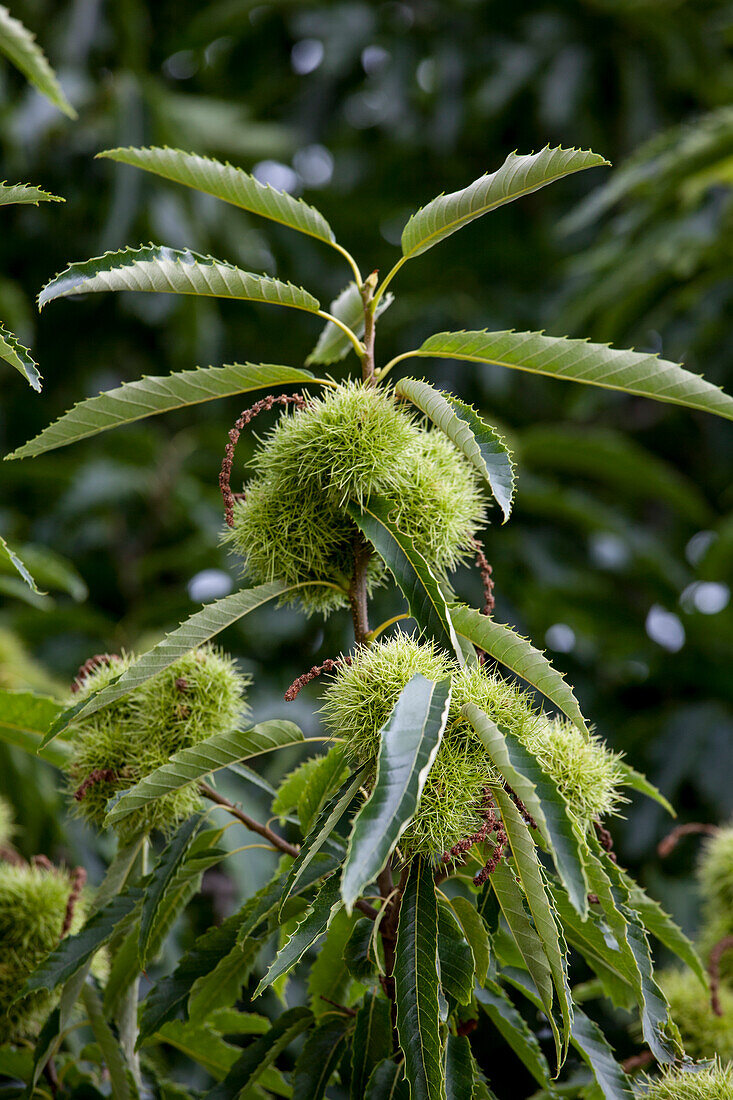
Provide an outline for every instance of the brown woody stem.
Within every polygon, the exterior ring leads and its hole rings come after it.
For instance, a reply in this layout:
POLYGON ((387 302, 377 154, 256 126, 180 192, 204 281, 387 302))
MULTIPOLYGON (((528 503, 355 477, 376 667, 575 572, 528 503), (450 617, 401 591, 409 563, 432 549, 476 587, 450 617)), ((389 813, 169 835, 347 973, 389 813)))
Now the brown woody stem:
POLYGON ((719 831, 718 826, 706 823, 693 822, 676 826, 658 844, 657 851, 660 858, 668 857, 683 837, 696 834, 714 835, 719 831))

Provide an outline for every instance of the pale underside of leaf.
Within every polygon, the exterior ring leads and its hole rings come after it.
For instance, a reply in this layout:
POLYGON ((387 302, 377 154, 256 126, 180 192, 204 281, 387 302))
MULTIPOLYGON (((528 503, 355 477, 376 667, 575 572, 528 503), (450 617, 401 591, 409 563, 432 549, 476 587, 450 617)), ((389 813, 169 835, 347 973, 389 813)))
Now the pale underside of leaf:
MULTIPOLYGON (((314 348, 305 361, 307 366, 314 365, 328 365, 342 360, 354 346, 340 327, 329 321, 324 327, 314 348)), ((365 326, 363 298, 360 291, 354 282, 350 282, 330 305, 328 312, 346 324, 360 339, 363 335, 365 326)), ((388 292, 380 298, 375 311, 375 321, 389 307, 394 299, 392 294, 388 292)))
POLYGON ((13 551, 4 538, 0 535, 0 558, 4 558, 22 578, 23 580, 35 594, 42 595, 32 575, 20 557, 13 551))
POLYGON ((42 377, 39 371, 38 366, 27 348, 20 343, 15 335, 0 323, 0 358, 15 368, 36 392, 40 392, 42 387, 42 377))
POLYGON ((0 206, 12 204, 30 204, 37 205, 42 201, 64 202, 64 198, 52 194, 34 185, 22 183, 14 183, 0 182, 0 206))
POLYGON ((430 337, 412 354, 421 357, 456 359, 493 364, 556 378, 593 385, 713 413, 733 420, 733 398, 721 389, 675 363, 660 358, 654 354, 614 348, 584 340, 549 336, 541 332, 507 332, 472 331, 439 333, 430 337))
POLYGON ((66 97, 45 55, 37 43, 33 34, 18 20, 11 15, 7 7, 0 5, 0 53, 4 54, 51 103, 71 118, 76 118, 76 113, 66 97))
POLYGON ((456 631, 489 654, 494 659, 518 675, 541 693, 561 711, 585 734, 589 732, 572 689, 561 674, 555 670, 544 655, 532 646, 530 642, 514 632, 509 626, 498 623, 477 611, 463 606, 451 608, 451 617, 456 631))
POLYGON ((39 434, 5 457, 11 459, 31 457, 73 443, 104 431, 162 413, 217 399, 251 391, 259 388, 321 382, 309 371, 271 364, 254 364, 246 363, 186 370, 165 376, 147 376, 80 402, 39 434))
POLYGON ((402 251, 405 258, 417 256, 477 218, 502 205, 508 203, 566 176, 585 169, 609 164, 604 158, 592 152, 574 149, 552 148, 548 146, 537 153, 524 155, 511 153, 500 168, 493 173, 484 175, 462 190, 437 197, 411 216, 402 233, 402 251))
POLYGON ((165 147, 133 148, 129 147, 102 151, 98 156, 136 167, 207 194, 322 241, 330 245, 335 241, 333 230, 320 212, 305 202, 258 180, 241 169, 205 156, 165 147))
POLYGON ((72 264, 48 283, 37 297, 40 310, 49 302, 59 298, 93 292, 114 291, 160 292, 243 300, 290 307, 316 314, 320 308, 318 300, 304 289, 274 278, 245 271, 232 264, 186 250, 177 250, 163 246, 148 245, 137 249, 127 248, 85 261, 72 264))

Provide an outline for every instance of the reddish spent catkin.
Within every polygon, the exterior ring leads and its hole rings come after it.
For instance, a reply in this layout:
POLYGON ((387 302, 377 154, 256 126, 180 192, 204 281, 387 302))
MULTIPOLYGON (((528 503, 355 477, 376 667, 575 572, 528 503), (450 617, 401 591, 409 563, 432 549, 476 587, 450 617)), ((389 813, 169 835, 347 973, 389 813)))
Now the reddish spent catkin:
POLYGON ((320 666, 314 666, 295 680, 287 690, 284 695, 285 701, 291 702, 296 699, 302 688, 322 674, 334 671, 343 666, 350 666, 352 662, 352 658, 348 656, 344 656, 334 659, 327 658, 320 666))
POLYGON ((230 486, 230 482, 235 448, 244 427, 261 412, 270 410, 276 405, 287 406, 292 405, 299 409, 305 407, 307 401, 300 395, 269 395, 243 411, 233 427, 229 432, 229 442, 226 446, 225 453, 219 477, 219 484, 224 502, 226 523, 230 528, 234 526, 233 511, 235 498, 242 498, 243 494, 233 494, 230 486))
POLYGON ((484 607, 483 612, 486 616, 490 616, 493 612, 495 608, 494 586, 493 573, 492 567, 486 557, 483 547, 477 538, 473 537, 470 542, 475 551, 475 559, 481 578, 484 595, 484 607))
POLYGON ((84 682, 93 671, 106 665, 111 666, 114 662, 122 660, 118 654, 103 653, 105 654, 97 654, 89 658, 81 665, 76 674, 72 683, 71 688, 72 693, 78 693, 83 686, 84 682))
POLYGON ((112 769, 95 769, 87 776, 79 787, 74 793, 74 799, 77 801, 82 801, 88 789, 100 782, 113 782, 119 778, 118 774, 112 769))
POLYGON ((72 874, 72 885, 67 904, 61 935, 62 940, 71 929, 73 921, 76 905, 87 879, 87 875, 86 870, 82 867, 76 867, 72 874))

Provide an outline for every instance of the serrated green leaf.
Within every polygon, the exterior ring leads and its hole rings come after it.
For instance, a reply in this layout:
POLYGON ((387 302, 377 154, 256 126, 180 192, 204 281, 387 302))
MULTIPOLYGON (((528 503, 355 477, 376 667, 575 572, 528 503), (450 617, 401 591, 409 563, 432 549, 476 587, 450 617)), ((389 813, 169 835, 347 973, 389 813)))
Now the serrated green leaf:
POLYGON ((245 271, 224 261, 187 250, 178 250, 162 246, 149 245, 138 248, 127 248, 72 264, 45 285, 38 296, 39 309, 54 300, 68 296, 106 291, 123 291, 158 292, 235 299, 284 306, 317 314, 321 305, 314 296, 304 289, 274 278, 245 271))
POLYGON ((627 950, 624 951, 611 933, 605 920, 592 910, 589 916, 583 921, 571 904, 566 893, 558 888, 550 886, 554 909, 562 924, 564 935, 573 948, 579 952, 600 980, 605 993, 616 1007, 629 1008, 635 1003, 637 978, 635 965, 627 950))
POLYGON ((42 743, 42 748, 76 720, 87 716, 136 689, 190 651, 210 640, 224 629, 271 600, 285 595, 309 584, 290 586, 274 581, 249 589, 244 589, 202 607, 149 651, 143 655, 120 676, 101 691, 61 713, 48 731, 42 743))
POLYGON ((357 919, 350 936, 344 947, 344 962, 351 976, 361 982, 368 984, 374 979, 376 962, 375 957, 376 946, 374 939, 374 929, 373 922, 368 919, 357 919))
POLYGON ((96 157, 108 159, 139 168, 206 194, 330 244, 335 240, 334 233, 322 214, 305 202, 258 180, 241 169, 205 156, 166 147, 133 148, 133 147, 111 149, 98 153, 96 157))
POLYGON ((293 1008, 282 1014, 269 1031, 248 1046, 223 1080, 205 1094, 206 1100, 236 1100, 245 1089, 253 1085, 265 1070, 290 1043, 311 1025, 313 1019, 310 1012, 303 1008, 293 1008))
POLYGON ((139 959, 142 970, 147 967, 151 954, 150 950, 151 936, 159 908, 167 894, 178 871, 203 821, 201 814, 188 819, 179 829, 164 848, 155 865, 144 893, 141 911, 139 937, 139 959))
POLYGON ((0 323, 0 358, 15 368, 36 392, 41 392, 42 386, 42 377, 39 371, 38 366, 27 348, 22 345, 14 334, 0 323))
POLYGON ((551 1088, 551 1076, 548 1064, 541 1049, 536 1037, 509 998, 496 982, 488 980, 485 987, 475 991, 476 1000, 505 1040, 541 1087, 551 1088))
POLYGON ((474 1064, 469 1039, 465 1036, 449 1034, 446 1045, 446 1064, 445 1068, 446 1100, 472 1100, 474 1089, 474 1064))
POLYGON ((55 1007, 46 1019, 41 1029, 33 1051, 33 1065, 31 1077, 29 1083, 31 1094, 51 1056, 52 1057, 58 1043, 61 1026, 61 1012, 60 1007, 55 1007))
MULTIPOLYGON (((63 198, 49 193, 34 185, 23 183, 14 183, 0 182, 0 206, 13 204, 36 205, 42 201, 65 202, 63 198)), ((2 33, 0 29, 0 38, 2 33)))
POLYGON ((49 425, 37 436, 5 457, 9 460, 31 457, 62 447, 105 431, 165 412, 263 388, 320 381, 309 371, 271 364, 256 364, 244 363, 182 371, 165 376, 147 376, 79 402, 61 417, 49 425))
POLYGON ((4 538, 0 535, 0 560, 9 567, 19 574, 31 590, 38 595, 44 595, 40 591, 32 575, 22 560, 10 547, 4 538))
POLYGON ((281 975, 287 973, 303 956, 306 952, 327 930, 333 918, 342 905, 338 875, 334 873, 322 886, 312 904, 288 941, 280 951, 256 989, 253 998, 257 997, 281 975))
POLYGON ((336 1069, 351 1025, 348 1016, 331 1012, 308 1036, 296 1062, 293 1075, 294 1094, 300 1100, 322 1100, 328 1083, 336 1069))
POLYGON ((375 783, 371 795, 354 819, 341 885, 344 902, 349 911, 368 883, 377 877, 415 814, 425 782, 440 745, 447 718, 451 695, 450 678, 436 683, 416 673, 404 688, 391 714, 380 733, 380 745, 375 783))
POLYGON ((363 1100, 410 1100, 410 1088, 404 1077, 403 1065, 386 1058, 374 1070, 369 1079, 363 1100))
POLYGON ((174 754, 167 763, 146 776, 117 800, 107 814, 104 824, 111 826, 138 809, 181 788, 233 763, 284 747, 289 747, 305 740, 302 731, 291 722, 274 720, 256 725, 247 730, 216 735, 174 754))
POLYGON ((662 943, 688 966, 698 977, 703 987, 707 990, 708 986, 707 972, 694 945, 674 921, 655 900, 650 897, 644 890, 625 873, 620 873, 628 891, 629 905, 639 916, 644 926, 649 933, 662 943))
POLYGON ((438 902, 438 956, 441 987, 445 995, 460 1004, 466 1005, 470 1003, 474 984, 474 960, 472 951, 454 912, 448 902, 441 898, 438 902))
POLYGON ((373 495, 361 508, 355 503, 349 503, 346 508, 350 516, 383 560, 406 599, 411 614, 426 637, 456 657, 459 663, 463 664, 463 656, 457 641, 444 595, 426 560, 414 546, 409 538, 399 531, 390 518, 392 507, 389 502, 373 495))
POLYGON ((308 776, 298 801, 297 808, 302 830, 307 834, 315 817, 320 811, 324 803, 342 782, 346 768, 344 762, 344 746, 336 745, 324 755, 317 758, 317 766, 308 776))
POLYGON ((320 757, 312 756, 301 762, 290 772, 285 775, 278 785, 275 796, 271 804, 271 812, 283 819, 297 809, 298 802, 309 776, 318 766, 320 757))
MULTIPOLYGON (((342 360, 355 346, 340 327, 329 321, 324 327, 314 348, 305 361, 306 365, 328 365, 342 360)), ((328 312, 346 324, 359 339, 363 337, 365 325, 363 299, 360 291, 354 282, 350 282, 330 305, 328 312)), ((385 293, 379 300, 375 312, 375 320, 389 307, 394 299, 390 293, 385 293)))
POLYGON ((572 1029, 572 1042, 591 1069, 605 1100, 633 1100, 634 1094, 627 1076, 615 1058, 611 1047, 599 1027, 576 1006, 572 1029))
POLYGON ((566 176, 585 169, 609 164, 604 158, 590 151, 547 147, 539 152, 527 155, 509 154, 502 166, 493 173, 484 175, 462 190, 437 197, 410 217, 402 233, 402 252, 406 259, 419 255, 482 215, 566 176))
POLYGON ((456 359, 487 363, 620 391, 716 414, 733 420, 733 398, 703 378, 653 354, 613 348, 585 340, 548 336, 541 332, 487 331, 440 333, 428 338, 412 355, 420 357, 456 359))
POLYGON ((356 914, 348 915, 344 909, 340 909, 334 916, 313 960, 308 977, 307 987, 309 1006, 315 1017, 319 1017, 333 1011, 333 1004, 349 1004, 353 981, 344 957, 346 945, 356 923, 356 914))
POLYGON ((82 992, 82 997, 94 1036, 101 1050, 109 1077, 112 1097, 116 1100, 134 1100, 138 1092, 134 1087, 129 1067, 117 1038, 104 1017, 101 1000, 91 985, 86 984, 82 992))
POLYGON ((562 674, 555 670, 545 656, 528 641, 509 627, 496 622, 478 611, 464 606, 457 606, 451 609, 451 615, 456 631, 486 652, 494 659, 522 678, 539 691, 571 720, 585 735, 589 732, 572 689, 566 682, 562 674))
POLYGON ((450 898, 450 904, 462 929, 464 935, 472 951, 476 979, 479 985, 483 984, 487 975, 490 959, 490 944, 486 925, 475 905, 466 898, 459 896, 450 898))
POLYGON ((561 1043, 552 1014, 548 1010, 548 1018, 555 1034, 559 1064, 564 1060, 569 1042, 572 1019, 572 1000, 568 981, 566 954, 553 913, 536 847, 521 814, 503 787, 496 787, 492 792, 500 812, 508 838, 518 877, 523 889, 532 918, 549 966, 562 1018, 564 1035, 561 1043))
POLYGON ((474 704, 469 703, 462 708, 462 712, 478 734, 496 769, 521 800, 536 822, 572 903, 583 919, 588 913, 588 885, 582 858, 583 843, 575 827, 565 802, 551 777, 542 769, 538 761, 517 738, 497 725, 474 704))
POLYGON ((19 71, 56 107, 69 117, 73 119, 77 117, 76 112, 67 99, 44 53, 38 45, 33 34, 18 20, 11 15, 6 6, 0 4, 0 53, 4 54, 19 71))
POLYGON ((206 1020, 212 1012, 233 1006, 241 997, 243 987, 250 977, 262 944, 254 940, 250 940, 242 946, 235 944, 223 955, 212 969, 196 978, 191 986, 188 1000, 187 1017, 193 1020, 206 1020))
POLYGON ((513 457, 504 440, 497 430, 485 422, 473 408, 452 395, 435 389, 426 382, 409 378, 400 380, 394 388, 397 393, 407 398, 428 417, 455 445, 465 456, 488 484, 495 499, 501 508, 506 522, 511 512, 515 486, 515 477, 513 457))
MULTIPOLYGON (((41 585, 47 588, 68 594, 77 602, 83 602, 88 596, 88 589, 83 579, 70 561, 47 546, 25 542, 20 549, 23 566, 32 574, 37 586, 41 585)), ((16 568, 12 562, 0 552, 0 576, 14 573, 16 568)))
POLYGON ((139 920, 133 920, 130 928, 120 944, 114 948, 110 969, 106 977, 104 988, 103 1009, 107 1019, 115 1018, 119 1012, 124 996, 140 975, 140 969, 138 952, 139 920))
POLYGON ((400 908, 394 972, 397 1013, 397 1026, 401 1047, 405 1057, 405 1072, 410 1085, 411 1100, 440 1100, 444 1096, 443 1053, 439 1030, 439 991, 437 969, 438 927, 437 907, 432 869, 428 862, 416 856, 412 861, 400 908))
MULTIPOLYGON (((392 1052, 392 1031, 390 1003, 376 991, 368 992, 356 1017, 351 1056, 351 1071, 350 1094, 351 1100, 362 1100, 365 1094, 367 1084, 374 1070, 381 1061, 389 1057, 392 1052)), ((362 920, 356 925, 365 924, 362 920)))
POLYGON ((672 805, 656 787, 640 772, 633 768, 624 761, 619 761, 617 765, 623 785, 631 788, 641 793, 660 804, 673 818, 677 815, 672 805))
POLYGON ((67 744, 51 745, 43 750, 39 748, 44 734, 54 720, 62 711, 62 706, 50 697, 29 692, 21 692, 0 690, 0 740, 4 742, 18 747, 32 754, 38 753, 42 758, 59 767, 63 766, 66 761, 69 750, 67 744))
MULTIPOLYGON (((268 921, 277 914, 279 924, 279 913, 283 893, 289 878, 289 872, 284 871, 273 879, 254 895, 247 904, 247 912, 237 935, 237 942, 241 945, 251 936, 264 921, 268 921)), ((339 861, 330 854, 317 853, 304 869, 291 891, 292 894, 302 894, 320 879, 334 871, 339 861)))

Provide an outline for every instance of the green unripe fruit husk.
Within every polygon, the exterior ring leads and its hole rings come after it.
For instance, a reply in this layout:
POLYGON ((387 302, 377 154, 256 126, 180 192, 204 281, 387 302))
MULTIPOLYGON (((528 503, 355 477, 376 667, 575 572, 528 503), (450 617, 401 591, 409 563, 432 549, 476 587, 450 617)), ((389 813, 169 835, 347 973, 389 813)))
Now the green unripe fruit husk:
MULTIPOLYGON (((354 569, 354 539, 359 532, 345 510, 349 502, 365 503, 373 494, 387 499, 394 505, 393 518, 399 529, 409 536, 440 578, 444 578, 471 549, 471 538, 484 521, 483 491, 477 473, 443 433, 422 427, 409 407, 395 401, 391 390, 347 382, 317 398, 309 398, 306 408, 283 414, 252 460, 255 474, 247 485, 245 499, 234 504, 234 526, 224 537, 244 558, 246 575, 256 584, 277 580, 290 584, 322 580, 347 588, 354 569)), ((327 613, 346 604, 346 596, 332 588, 305 588, 296 597, 307 612, 327 613)), ((368 569, 368 587, 371 592, 384 577, 384 567, 374 555, 368 569)))
POLYGON ((551 718, 536 708, 530 695, 516 685, 476 664, 460 668, 432 645, 398 632, 392 639, 359 649, 348 666, 341 666, 325 693, 323 712, 328 729, 346 741, 348 753, 356 763, 376 762, 382 729, 405 686, 416 673, 435 680, 451 676, 452 696, 444 737, 427 780, 417 814, 399 842, 405 853, 439 854, 478 830, 482 823, 480 812, 487 783, 498 779, 481 740, 459 711, 466 702, 473 702, 494 721, 523 742, 554 780, 582 828, 589 828, 593 819, 613 812, 620 801, 619 788, 622 781, 618 756, 607 749, 597 737, 586 738, 569 721, 551 718))
MULTIPOLYGON (((73 803, 78 813, 99 828, 103 825, 109 799, 118 792, 126 790, 167 761, 173 753, 235 728, 249 714, 243 698, 250 679, 238 671, 233 660, 208 645, 192 651, 127 696, 81 720, 72 729, 72 751, 66 768, 72 789, 84 795, 73 803)), ((158 828, 167 833, 201 807, 196 785, 188 785, 131 813, 120 822, 117 829, 122 840, 158 828)), ((87 674, 72 701, 77 702, 107 685, 131 664, 134 657, 114 658, 87 674)))
POLYGON ((669 1003, 672 1018, 680 1030, 685 1051, 691 1057, 701 1060, 710 1059, 717 1055, 723 1062, 733 1061, 733 992, 725 985, 720 986, 718 992, 722 1016, 716 1015, 712 1009, 709 995, 691 970, 668 969, 658 974, 658 982, 669 1003))
MULTIPOLYGON (((0 1022, 0 1043, 30 1038, 36 1035, 58 996, 46 991, 37 991, 16 1001, 30 974, 60 941, 72 884, 68 875, 62 871, 31 866, 0 863, 0 1022)), ((83 901, 77 899, 71 931, 78 931, 85 919, 83 901)))
MULTIPOLYGON (((733 826, 720 827, 718 832, 704 841, 698 866, 698 876, 702 898, 702 924, 700 934, 700 942, 703 955, 707 957, 711 949, 721 940, 733 934, 733 826)), ((726 951, 720 959, 720 973, 728 981, 733 981, 733 951, 726 951)))
POLYGON ((649 1089, 639 1094, 647 1100, 733 1100, 733 1066, 716 1063, 697 1072, 678 1070, 669 1071, 651 1081, 649 1089))

